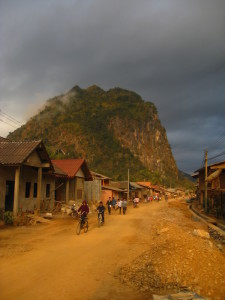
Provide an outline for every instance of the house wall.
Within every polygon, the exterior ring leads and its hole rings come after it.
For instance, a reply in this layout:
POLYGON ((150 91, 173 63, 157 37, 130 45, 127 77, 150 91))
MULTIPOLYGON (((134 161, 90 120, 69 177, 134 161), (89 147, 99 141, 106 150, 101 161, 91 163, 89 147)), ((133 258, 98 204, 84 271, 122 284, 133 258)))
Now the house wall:
POLYGON ((141 197, 143 200, 146 199, 149 195, 150 197, 150 190, 147 188, 143 188, 141 191, 141 197))
POLYGON ((5 184, 4 186, 5 181, 2 175, 3 171, 2 169, 4 168, 0 166, 0 210, 3 209, 4 209, 5 203, 4 205, 5 201, 6 200, 2 200, 5 199, 5 187, 4 189, 5 184))
POLYGON ((42 178, 42 200, 44 201, 43 205, 43 209, 53 209, 55 204, 55 180, 54 176, 49 176, 51 175, 44 174, 42 178), (51 185, 50 186, 50 190, 49 197, 47 194, 46 196, 47 184, 51 185))
POLYGON ((120 199, 124 199, 122 198, 126 197, 124 198, 128 197, 123 193, 117 191, 109 190, 103 190, 102 188, 101 195, 101 201, 105 204, 109 198, 110 196, 112 200, 113 198, 113 196, 116 200, 120 199))
POLYGON ((205 172, 201 171, 199 174, 199 190, 202 191, 204 190, 205 186, 205 172))
POLYGON ((81 201, 84 200, 84 178, 82 178, 76 177, 76 194, 77 192, 76 199, 77 201, 81 201))
MULTIPOLYGON (((38 170, 30 167, 24 166, 22 168, 21 166, 20 183, 20 188, 19 192, 20 196, 19 203, 19 208, 23 211, 32 211, 36 208, 37 202, 37 197, 34 197, 34 183, 37 183, 38 174, 38 170), (28 198, 25 197, 26 183, 26 182, 30 182, 31 184, 30 194, 28 198)), ((42 183, 41 204, 41 208, 44 209, 49 209, 53 208, 54 204, 54 200, 55 182, 54 177, 51 176, 46 174, 42 174, 42 183), (46 187, 48 183, 50 186, 50 192, 48 197, 46 194, 46 187)))
POLYGON ((26 163, 28 163, 34 165, 40 165, 41 163, 40 157, 38 156, 37 152, 34 152, 27 158, 26 163))
POLYGON ((56 191, 55 196, 55 200, 65 202, 66 198, 66 179, 57 178, 56 181, 56 186, 55 184, 56 191))
MULTIPOLYGON (((84 179, 83 177, 74 177, 76 178, 69 179, 69 200, 77 201, 82 202, 80 201, 84 200, 84 179)), ((57 178, 56 189, 59 185, 60 186, 56 191, 56 200, 59 201, 66 202, 66 183, 67 179, 63 178, 57 178)), ((83 172, 79 174, 82 176, 83 172)))
POLYGON ((84 198, 89 202, 91 201, 96 202, 100 201, 101 197, 101 180, 99 179, 95 179, 92 181, 84 181, 84 198))
POLYGON ((113 194, 112 199, 114 197, 116 200, 124 198, 124 194, 120 192, 114 191, 113 190, 113 194))
MULTIPOLYGON (((37 197, 34 197, 33 192, 34 194, 34 183, 37 183, 38 173, 38 169, 33 167, 25 166, 21 166, 20 171, 19 197, 19 210, 24 211, 32 211, 36 208, 37 202, 37 197), (30 182, 30 190, 29 197, 25 197, 26 186, 26 182, 30 182)), ((15 173, 16 167, 0 167, 0 208, 3 209, 5 208, 6 183, 6 181, 15 181, 15 173)), ((49 203, 49 208, 52 208, 54 204, 54 199, 55 181, 53 176, 42 174, 42 197, 41 206, 43 200, 49 203), (46 197, 46 185, 50 183, 50 193, 49 197, 46 197)))
POLYGON ((6 180, 15 181, 15 172, 16 168, 14 167, 7 168, 7 167, 0 166, 0 209, 5 209, 5 203, 6 185, 6 180))
POLYGON ((222 171, 221 175, 220 173, 220 187, 221 189, 225 189, 225 171, 222 171))
MULTIPOLYGON (((75 196, 76 182, 76 178, 72 178, 74 179, 70 179, 69 182, 69 200, 74 200, 74 202, 76 198, 75 196)), ((66 199, 66 191, 65 193, 65 201, 66 199)))
POLYGON ((133 190, 135 191, 131 191, 130 194, 130 199, 136 198, 137 197, 141 200, 143 200, 142 194, 142 190, 133 190))
POLYGON ((112 199, 113 195, 112 190, 102 190, 101 193, 101 200, 105 205, 107 201, 110 196, 112 199))

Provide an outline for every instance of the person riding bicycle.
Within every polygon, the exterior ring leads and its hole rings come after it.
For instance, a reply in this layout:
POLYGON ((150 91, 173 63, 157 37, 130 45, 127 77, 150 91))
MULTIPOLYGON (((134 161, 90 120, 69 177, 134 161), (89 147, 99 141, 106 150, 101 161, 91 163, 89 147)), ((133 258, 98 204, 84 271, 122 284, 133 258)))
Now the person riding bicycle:
POLYGON ((98 219, 100 214, 102 215, 102 221, 104 224, 104 217, 105 205, 104 207, 102 200, 101 202, 100 200, 99 205, 97 208, 98 214, 98 219))
POLYGON ((83 224, 85 223, 85 219, 87 216, 89 212, 89 208, 86 201, 85 200, 81 203, 83 204, 79 207, 78 212, 80 212, 81 216, 81 223, 83 224))

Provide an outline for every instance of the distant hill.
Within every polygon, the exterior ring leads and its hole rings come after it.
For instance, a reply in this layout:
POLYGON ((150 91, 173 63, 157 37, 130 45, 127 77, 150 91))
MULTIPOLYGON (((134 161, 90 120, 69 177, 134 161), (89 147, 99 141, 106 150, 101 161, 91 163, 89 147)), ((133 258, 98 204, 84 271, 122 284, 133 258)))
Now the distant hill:
POLYGON ((194 186, 196 182, 196 179, 195 179, 188 174, 180 170, 178 170, 179 181, 180 185, 187 188, 188 189, 194 190, 195 189, 194 186))
POLYGON ((34 116, 24 125, 20 128, 9 134, 8 138, 15 140, 32 140, 43 139, 49 153, 52 158, 77 158, 81 157, 85 158, 91 170, 110 176, 115 180, 125 180, 127 177, 127 170, 130 169, 130 174, 131 180, 150 180, 154 183, 163 183, 169 185, 178 183, 178 170, 168 142, 166 132, 159 119, 156 107, 153 103, 144 101, 139 95, 133 92, 119 88, 115 88, 105 91, 97 86, 92 86, 86 89, 82 89, 77 85, 68 92, 48 100, 44 108, 34 116))

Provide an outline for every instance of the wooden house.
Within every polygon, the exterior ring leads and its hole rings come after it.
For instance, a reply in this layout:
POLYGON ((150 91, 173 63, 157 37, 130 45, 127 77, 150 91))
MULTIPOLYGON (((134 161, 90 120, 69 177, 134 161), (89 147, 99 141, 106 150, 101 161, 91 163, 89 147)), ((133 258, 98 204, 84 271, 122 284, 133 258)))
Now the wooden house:
POLYGON ((142 199, 144 199, 146 201, 149 196, 153 195, 153 191, 151 182, 150 182, 144 181, 146 182, 137 182, 137 184, 143 187, 143 189, 141 193, 142 197, 141 195, 142 199))
POLYGON ((28 211, 33 212, 36 208, 39 212, 43 201, 47 201, 49 206, 54 206, 54 192, 55 188, 54 171, 50 158, 42 141, 22 142, 15 142, 5 139, 1 139, 0 142, 0 209, 7 211, 13 211, 15 217, 19 211, 28 211))
MULTIPOLYGON (((129 198, 132 199, 138 197, 140 199, 142 199, 142 191, 144 188, 144 187, 134 182, 129 182, 129 198)), ((127 198, 128 186, 128 181, 120 181, 116 182, 111 182, 111 186, 113 186, 122 190, 123 192, 123 197, 127 198)))
POLYGON ((222 216, 220 217, 225 217, 225 161, 223 161, 218 163, 212 164, 207 167, 207 176, 206 181, 205 178, 205 167, 196 170, 192 176, 193 177, 198 179, 197 196, 199 203, 203 208, 207 207, 207 211, 212 212, 210 213, 215 213, 217 217, 222 216), (207 199, 205 199, 205 181, 207 182, 207 199))
POLYGON ((120 188, 118 188, 110 184, 111 185, 106 185, 102 186, 101 197, 101 201, 103 201, 103 203, 106 203, 110 196, 112 200, 114 197, 116 200, 126 198, 127 192, 120 188))

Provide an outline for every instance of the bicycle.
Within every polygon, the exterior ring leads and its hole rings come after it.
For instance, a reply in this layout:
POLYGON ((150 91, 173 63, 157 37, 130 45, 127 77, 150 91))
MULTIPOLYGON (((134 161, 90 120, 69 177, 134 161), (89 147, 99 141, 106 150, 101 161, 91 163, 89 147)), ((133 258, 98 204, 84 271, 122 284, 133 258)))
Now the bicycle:
POLYGON ((88 229, 88 219, 87 217, 83 218, 82 219, 82 215, 80 215, 79 218, 79 220, 76 230, 77 235, 79 235, 82 229, 84 229, 84 233, 87 233, 88 229))
POLYGON ((103 223, 103 218, 102 213, 98 213, 98 227, 103 226, 104 222, 103 223))
POLYGON ((79 215, 77 208, 76 210, 76 206, 74 203, 71 207, 71 212, 69 214, 72 218, 76 219, 79 215))

